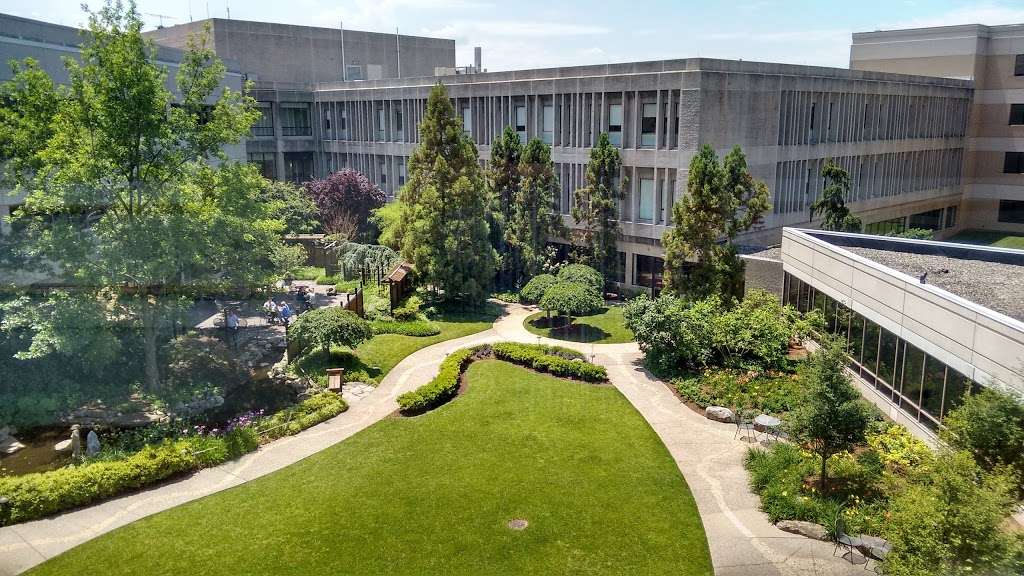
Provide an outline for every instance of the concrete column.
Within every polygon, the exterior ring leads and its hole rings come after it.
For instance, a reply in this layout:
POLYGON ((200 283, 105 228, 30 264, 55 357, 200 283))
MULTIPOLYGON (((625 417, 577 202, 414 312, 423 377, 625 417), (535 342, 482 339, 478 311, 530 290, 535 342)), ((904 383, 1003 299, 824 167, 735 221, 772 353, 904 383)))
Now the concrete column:
POLYGON ((635 254, 627 250, 626 255, 624 274, 625 285, 634 285, 633 276, 635 261, 635 254))
POLYGON ((662 92, 659 88, 656 93, 656 115, 655 138, 655 149, 661 149, 662 145, 662 136, 663 116, 661 102, 662 104, 662 92))
POLYGON ((273 115, 273 126, 275 138, 275 175, 278 180, 283 180, 285 177, 285 165, 283 153, 283 146, 281 122, 281 110, 279 102, 275 96, 275 100, 271 104, 273 115))

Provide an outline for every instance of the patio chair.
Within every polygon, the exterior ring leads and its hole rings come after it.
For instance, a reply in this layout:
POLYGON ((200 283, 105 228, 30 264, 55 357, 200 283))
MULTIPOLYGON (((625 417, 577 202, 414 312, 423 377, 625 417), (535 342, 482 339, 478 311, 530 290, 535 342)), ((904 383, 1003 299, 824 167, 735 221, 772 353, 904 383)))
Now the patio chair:
POLYGON ((754 423, 749 413, 737 407, 733 407, 733 419, 736 426, 736 429, 734 433, 734 440, 742 432, 747 439, 753 437, 753 439, 757 443, 757 433, 754 427, 754 423))
POLYGON ((848 551, 841 556, 845 557, 847 553, 850 554, 850 563, 854 564, 854 554, 857 548, 863 546, 863 542, 859 536, 853 536, 847 533, 843 513, 844 509, 841 508, 837 513, 835 525, 835 545, 833 555, 835 556, 840 546, 848 551))

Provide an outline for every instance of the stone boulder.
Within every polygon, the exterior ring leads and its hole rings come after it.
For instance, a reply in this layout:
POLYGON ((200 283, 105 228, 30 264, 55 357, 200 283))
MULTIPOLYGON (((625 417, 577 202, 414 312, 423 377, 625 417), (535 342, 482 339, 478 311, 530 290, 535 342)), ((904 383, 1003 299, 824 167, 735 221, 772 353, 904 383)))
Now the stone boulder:
POLYGON ((823 541, 830 541, 826 528, 823 526, 812 522, 792 520, 782 520, 776 524, 777 528, 783 531, 804 536, 810 538, 823 541))
POLYGON ((733 411, 728 408, 717 406, 708 406, 705 410, 705 416, 709 419, 720 422, 726 422, 730 423, 733 422, 734 416, 733 411))
POLYGON ((26 447, 25 445, 12 436, 8 435, 7 436, 0 438, 0 454, 7 455, 13 454, 26 447))

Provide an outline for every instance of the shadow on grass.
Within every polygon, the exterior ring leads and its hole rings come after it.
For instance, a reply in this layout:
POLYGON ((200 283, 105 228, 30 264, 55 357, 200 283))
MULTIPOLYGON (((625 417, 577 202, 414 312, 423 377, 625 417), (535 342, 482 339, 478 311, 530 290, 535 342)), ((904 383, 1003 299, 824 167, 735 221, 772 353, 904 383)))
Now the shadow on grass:
MULTIPOLYGON (((547 330, 547 337, 574 342, 585 343, 601 341, 612 335, 599 327, 583 324, 568 324, 568 317, 562 316, 554 316, 550 318, 543 316, 529 321, 530 325, 539 330, 547 330)), ((603 310, 593 314, 601 314, 603 310)))
POLYGON ((494 302, 485 302, 483 305, 474 307, 464 307, 457 305, 437 305, 438 314, 429 319, 433 320, 452 323, 461 323, 492 322, 505 314, 505 308, 494 302))

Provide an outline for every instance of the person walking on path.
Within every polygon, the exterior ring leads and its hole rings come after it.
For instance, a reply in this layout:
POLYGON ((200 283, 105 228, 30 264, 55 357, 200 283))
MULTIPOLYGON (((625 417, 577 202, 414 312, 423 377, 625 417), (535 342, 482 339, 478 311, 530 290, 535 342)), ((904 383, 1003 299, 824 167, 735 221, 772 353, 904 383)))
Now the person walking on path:
POLYGON ((238 340, 239 318, 235 310, 231 310, 226 320, 227 340, 232 349, 237 349, 238 340))

